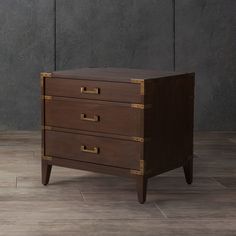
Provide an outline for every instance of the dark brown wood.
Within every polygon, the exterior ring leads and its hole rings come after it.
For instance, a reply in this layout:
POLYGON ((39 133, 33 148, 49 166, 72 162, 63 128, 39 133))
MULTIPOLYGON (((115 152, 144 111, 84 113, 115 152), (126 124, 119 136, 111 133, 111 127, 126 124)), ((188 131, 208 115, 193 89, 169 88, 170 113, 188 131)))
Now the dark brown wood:
MULTIPOLYGON (((85 135, 93 136, 98 137, 102 137, 116 139, 121 140, 134 141, 134 137, 133 136, 129 136, 117 134, 108 133, 104 133, 92 131, 83 130, 73 129, 57 127, 54 127, 50 126, 50 130, 54 131, 58 131, 62 132, 78 134, 85 135)), ((148 142, 148 139, 147 140, 148 142)))
POLYGON ((66 78, 83 80, 102 81, 119 82, 130 83, 131 79, 136 79, 147 80, 159 78, 169 78, 173 76, 177 76, 186 74, 188 73, 174 72, 164 72, 156 70, 150 70, 122 68, 82 68, 78 69, 60 71, 56 71, 52 72, 52 77, 55 78, 66 78))
POLYGON ((44 79, 44 86, 41 93, 46 96, 42 103, 42 123, 44 127, 42 134, 42 148, 44 148, 42 155, 49 156, 49 161, 43 160, 42 165, 42 171, 43 183, 48 183, 51 165, 56 165, 117 175, 133 177, 136 181, 139 202, 144 203, 146 199, 147 181, 151 177, 179 167, 183 167, 187 183, 192 183, 193 131, 194 81, 194 73, 163 73, 156 71, 148 70, 110 68, 85 68, 76 70, 54 72, 44 79))
POLYGON ((50 80, 46 80, 45 85, 45 95, 59 96, 76 98, 85 99, 102 100, 109 101, 126 102, 135 103, 142 103, 144 97, 140 95, 140 88, 139 84, 130 83, 126 83, 98 81, 79 80, 73 79, 69 79, 71 80, 65 79, 55 78, 50 80), (86 93, 81 92, 81 88, 86 88, 87 91, 93 91, 94 89, 98 89, 98 93, 86 93))
POLYGON ((137 191, 138 200, 142 205, 146 200, 146 196, 147 188, 148 178, 145 176, 144 176, 141 175, 136 177, 136 181, 137 191))
POLYGON ((172 169, 180 167, 184 164, 189 157, 193 155, 193 121, 194 91, 194 79, 191 73, 188 75, 182 75, 166 79, 151 80, 150 82, 145 84, 147 93, 147 95, 145 99, 151 102, 153 109, 145 110, 145 130, 144 136, 149 136, 151 141, 144 144, 146 163, 146 168, 152 172, 152 175, 163 173, 172 169))
POLYGON ((183 166, 185 177, 187 183, 190 184, 192 183, 193 179, 193 158, 191 158, 193 157, 189 158, 183 166))
POLYGON ((106 174, 113 175, 121 176, 130 177, 130 171, 129 169, 114 167, 113 166, 101 165, 94 163, 80 161, 76 161, 74 160, 61 158, 53 157, 51 163, 53 165, 60 166, 64 167, 77 169, 95 172, 102 173, 106 174))
POLYGON ((73 129, 77 129, 91 131, 106 133, 120 134, 128 136, 137 136, 139 137, 143 135, 142 115, 143 109, 132 108, 131 104, 89 100, 53 97, 53 99, 44 101, 46 105, 45 110, 45 124, 48 126, 53 126, 73 129), (80 119, 83 113, 88 119, 97 119, 97 121, 80 119))
POLYGON ((61 132, 51 131, 46 131, 45 136, 45 151, 46 156, 51 156, 64 158, 68 159, 84 161, 94 163, 108 165, 118 167, 134 169, 139 169, 139 162, 142 157, 142 144, 138 142, 132 141, 122 140, 110 138, 98 137, 87 135, 82 135, 78 134, 61 132), (97 153, 86 152, 92 150, 92 149, 97 148, 97 153), (81 150, 82 145, 87 148, 85 151, 81 150))
POLYGON ((48 161, 44 160, 42 160, 41 168, 42 174, 42 183, 43 185, 47 185, 49 182, 51 172, 52 166, 48 161))
MULTIPOLYGON (((43 127, 45 124, 45 112, 44 99, 42 99, 45 93, 45 86, 44 88, 45 83, 45 79, 42 75, 40 78, 41 95, 41 126, 43 127)), ((41 153, 42 155, 40 156, 44 156, 44 142, 45 144, 44 137, 44 129, 41 129, 41 153)))
MULTIPOLYGON (((47 185, 49 182, 52 166, 48 161, 42 159, 45 155, 45 131, 46 130, 42 129, 41 134, 41 140, 42 138, 41 147, 41 154, 42 158, 41 163, 41 171, 42 183, 43 185, 47 185)), ((45 124, 45 101, 46 100, 42 99, 43 97, 45 93, 45 78, 47 78, 43 75, 41 75, 40 79, 41 93, 41 100, 42 100, 41 105, 41 122, 42 128, 45 124)))
POLYGON ((186 184, 183 176, 177 171, 153 179, 148 186, 150 192, 147 196, 146 204, 139 206, 138 200, 135 204, 136 192, 132 191, 136 185, 135 178, 128 180, 122 176, 130 176, 129 169, 124 169, 118 173, 117 169, 106 168, 103 173, 117 174, 121 177, 115 177, 90 173, 86 170, 101 172, 102 165, 93 169, 83 165, 85 172, 78 170, 77 175, 75 170, 65 169, 65 163, 67 167, 81 169, 80 162, 76 161, 68 164, 68 160, 60 163, 64 168, 56 167, 55 176, 50 181, 48 186, 38 187, 38 174, 39 170, 38 159, 38 152, 40 133, 33 131, 0 131, 0 138, 1 142, 0 155, 1 177, 0 182, 1 236, 34 236, 38 235, 51 236, 67 236, 66 232, 72 232, 68 236, 95 235, 94 231, 101 231, 105 227, 106 231, 102 236, 114 235, 127 236, 161 236, 235 236, 236 228, 236 178, 235 174, 236 160, 236 132, 196 132, 195 137, 197 157, 194 159, 199 169, 198 173, 197 184, 191 187, 186 184), (113 219, 114 220, 96 221, 92 220, 92 228, 86 219, 113 219), (30 224, 30 234, 24 233, 29 231, 30 224), (204 227, 199 231, 200 225, 204 227), (79 221, 74 219, 85 219, 79 221))

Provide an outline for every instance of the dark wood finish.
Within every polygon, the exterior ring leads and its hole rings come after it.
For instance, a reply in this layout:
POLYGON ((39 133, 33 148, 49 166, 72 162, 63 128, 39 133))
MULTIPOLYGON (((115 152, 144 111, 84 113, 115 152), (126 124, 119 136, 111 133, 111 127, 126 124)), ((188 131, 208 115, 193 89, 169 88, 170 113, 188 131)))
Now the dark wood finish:
POLYGON ((100 101, 88 100, 65 98, 57 97, 53 97, 53 99, 45 101, 45 124, 48 126, 53 126, 66 128, 83 130, 107 133, 120 134, 128 136, 143 136, 142 116, 143 109, 132 108, 130 104, 100 101), (88 120, 80 117, 84 114, 88 120), (94 121, 95 118, 98 121, 94 121))
MULTIPOLYGON (((49 182, 50 177, 51 173, 52 165, 47 161, 42 159, 41 162, 41 180, 43 185, 47 185, 49 182)), ((42 157, 46 156, 45 155, 45 134, 44 129, 42 129, 41 134, 41 138, 42 140, 41 145, 41 149, 42 157)), ((45 124, 45 104, 43 99, 42 99, 41 106, 41 122, 42 128, 45 124)), ((42 75, 40 79, 41 93, 41 98, 43 98, 43 97, 45 93, 45 77, 43 76, 42 75)))
POLYGON ((146 200, 146 194, 147 190, 148 178, 145 176, 144 176, 141 175, 136 177, 136 181, 137 191, 138 200, 142 205, 146 200))
POLYGON ((50 163, 53 165, 70 168, 78 169, 83 170, 90 171, 107 174, 112 175, 123 176, 130 177, 130 171, 129 169, 114 167, 112 166, 102 165, 94 163, 80 161, 76 161, 74 160, 61 158, 53 157, 52 161, 50 163))
MULTIPOLYGON (((149 80, 153 78, 153 79, 160 78, 167 78, 178 75, 177 76, 181 75, 181 73, 177 72, 163 72, 155 70, 130 69, 128 68, 111 68, 107 67, 109 68, 83 68, 71 70, 57 71, 52 72, 52 77, 55 78, 59 78, 84 80, 91 81, 89 80, 96 81, 104 81, 117 82, 130 83, 131 79, 149 80)), ((182 73, 182 74, 186 74, 187 73, 182 73)))
POLYGON ((51 131, 46 131, 45 136, 45 155, 48 156, 59 157, 68 159, 77 160, 107 165, 118 167, 134 169, 139 169, 139 162, 142 157, 142 147, 141 143, 133 141, 122 140, 109 138, 99 137, 70 133, 51 131), (99 153, 94 153, 88 152, 81 150, 82 145, 87 147, 88 151, 92 150, 97 147, 99 153))
POLYGON ((78 134, 85 135, 93 136, 98 137, 102 137, 116 139, 121 140, 134 141, 134 137, 133 136, 129 136, 116 134, 108 133, 104 133, 92 131, 81 130, 65 128, 58 127, 54 127, 50 126, 50 130, 54 131, 58 131, 62 132, 78 134))
POLYGON ((49 182, 51 172, 52 166, 48 161, 44 160, 42 160, 41 168, 42 174, 42 183, 43 185, 47 185, 49 182))
POLYGON ((193 156, 193 113, 194 91, 194 81, 192 73, 173 77, 166 79, 161 78, 156 80, 151 80, 150 82, 145 84, 147 93, 146 99, 151 103, 153 108, 149 110, 145 110, 145 132, 144 136, 149 136, 151 141, 144 144, 146 163, 146 168, 152 172, 152 175, 160 174, 175 168, 180 167, 191 157, 193 156))
POLYGON ((54 72, 43 77, 44 85, 41 93, 46 96, 42 103, 42 123, 44 127, 43 132, 43 152, 42 173, 43 183, 47 184, 50 175, 51 165, 55 165, 118 175, 135 177, 139 203, 145 203, 148 178, 179 167, 183 167, 187 183, 192 183, 193 131, 194 78, 194 73, 161 73, 157 71, 147 70, 111 68, 87 68, 75 70, 54 72))
MULTIPOLYGON (((113 168, 95 164, 87 165, 82 164, 83 170, 88 170, 119 175, 119 177, 112 177, 108 175, 90 174, 86 171, 57 167, 52 174, 51 185, 39 187, 40 182, 38 177, 39 169, 38 158, 41 134, 34 131, 0 131, 0 137, 1 141, 0 156, 1 175, 0 184, 1 236, 26 236, 30 226, 30 236, 41 235, 43 231, 43 236, 65 236, 65 232, 73 232, 68 235, 94 235, 94 231, 102 231, 106 226, 106 230, 103 236, 108 236, 113 234, 134 236, 147 234, 150 236, 163 235, 183 236, 183 232, 188 236, 234 236, 236 231, 236 206, 235 202, 236 178, 236 132, 195 132, 195 151, 197 155, 194 164, 198 169, 198 175, 196 179, 196 184, 192 187, 185 184, 184 176, 177 171, 166 173, 153 179, 149 179, 151 192, 147 196, 147 203, 141 206, 135 200, 136 195, 134 189, 136 178, 127 179, 121 176, 130 176, 129 169, 113 168), (204 226, 199 231, 199 225, 204 226), (89 222, 88 219, 96 219, 89 222)), ((82 169, 79 161, 66 160, 60 162, 61 166, 82 169)), ((57 160, 65 159, 53 158, 53 165, 58 164, 57 160)))
POLYGON ((51 80, 46 80, 45 87, 45 94, 55 96, 72 97, 76 98, 85 99, 101 100, 110 101, 124 102, 141 103, 143 98, 140 94, 140 88, 138 84, 124 83, 119 83, 99 81, 93 81, 83 80, 69 79, 71 80, 65 79, 55 78, 51 80), (81 88, 86 88, 87 92, 81 92, 81 88), (91 93, 94 89, 98 89, 98 93, 91 93))
POLYGON ((193 158, 189 158, 183 166, 185 177, 187 183, 190 184, 192 183, 193 179, 193 158))

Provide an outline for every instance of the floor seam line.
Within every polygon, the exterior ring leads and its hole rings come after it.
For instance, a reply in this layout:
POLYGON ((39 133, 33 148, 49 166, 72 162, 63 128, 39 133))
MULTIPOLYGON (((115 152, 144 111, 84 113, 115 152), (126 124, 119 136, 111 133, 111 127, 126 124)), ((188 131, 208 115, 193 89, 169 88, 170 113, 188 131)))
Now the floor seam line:
POLYGON ((168 217, 158 205, 155 201, 154 203, 155 207, 159 210, 166 220, 167 218, 168 220, 168 217))

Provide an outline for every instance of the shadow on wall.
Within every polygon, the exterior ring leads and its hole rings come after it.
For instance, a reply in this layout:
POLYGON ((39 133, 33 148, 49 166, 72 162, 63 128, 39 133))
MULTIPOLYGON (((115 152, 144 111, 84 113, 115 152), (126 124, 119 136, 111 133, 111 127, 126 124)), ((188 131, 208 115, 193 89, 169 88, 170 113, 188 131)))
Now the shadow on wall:
POLYGON ((235 79, 231 80, 220 80, 219 83, 213 86, 212 94, 209 98, 208 103, 204 105, 203 109, 198 107, 198 112, 201 112, 201 114, 198 114, 198 125, 201 129, 206 130, 216 130, 216 127, 219 127, 219 130, 232 130, 232 127, 235 127, 236 113, 236 80, 235 79), (206 119, 208 121, 206 124, 206 119), (234 117, 234 119, 231 118, 234 117))

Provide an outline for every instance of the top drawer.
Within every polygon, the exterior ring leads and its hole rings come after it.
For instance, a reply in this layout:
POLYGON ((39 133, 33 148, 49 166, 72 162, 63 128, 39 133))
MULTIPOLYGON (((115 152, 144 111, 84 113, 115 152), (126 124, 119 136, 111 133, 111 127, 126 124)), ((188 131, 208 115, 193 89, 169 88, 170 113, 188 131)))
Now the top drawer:
POLYGON ((73 79, 51 78, 47 78, 45 81, 45 94, 48 95, 66 97, 78 98, 83 99, 83 98, 88 99, 102 100, 111 101, 124 102, 139 103, 143 103, 143 97, 140 92, 141 88, 140 89, 140 84, 132 83, 111 82, 99 81, 78 80, 73 79))

